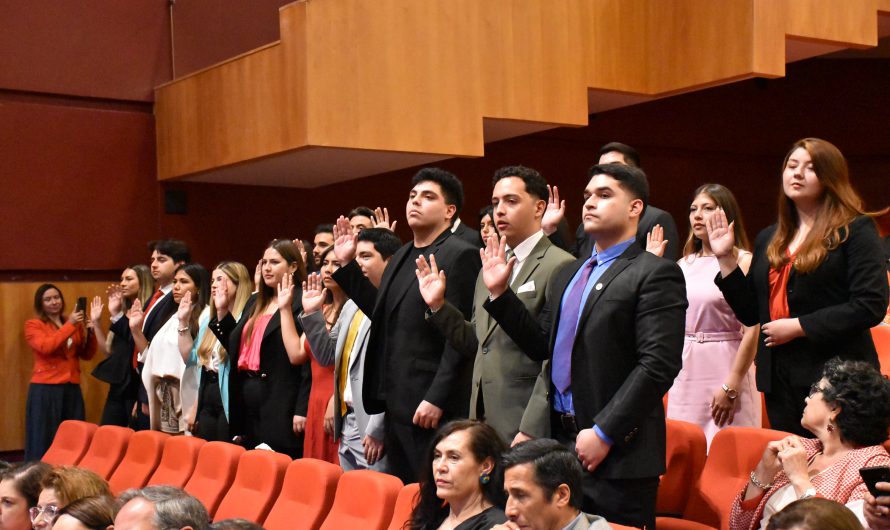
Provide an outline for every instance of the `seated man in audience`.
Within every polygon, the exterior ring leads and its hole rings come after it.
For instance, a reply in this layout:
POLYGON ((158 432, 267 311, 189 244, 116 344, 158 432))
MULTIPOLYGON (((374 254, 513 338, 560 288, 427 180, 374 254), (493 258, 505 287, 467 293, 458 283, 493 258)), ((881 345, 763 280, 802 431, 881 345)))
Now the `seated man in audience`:
POLYGON ((492 530, 607 530, 611 528, 602 517, 581 512, 582 492, 582 468, 575 454, 556 441, 549 439, 537 439, 516 445, 503 456, 504 472, 504 485, 508 498, 505 512, 509 521, 502 525, 495 526, 492 530))
POLYGON ((207 530, 209 526, 209 514, 201 502, 181 489, 170 486, 151 486, 140 489, 130 489, 121 494, 118 501, 120 508, 115 518, 114 529, 120 530, 207 530))
POLYGON ((219 521, 210 525, 209 530, 263 530, 263 527, 254 522, 243 519, 228 519, 219 521))

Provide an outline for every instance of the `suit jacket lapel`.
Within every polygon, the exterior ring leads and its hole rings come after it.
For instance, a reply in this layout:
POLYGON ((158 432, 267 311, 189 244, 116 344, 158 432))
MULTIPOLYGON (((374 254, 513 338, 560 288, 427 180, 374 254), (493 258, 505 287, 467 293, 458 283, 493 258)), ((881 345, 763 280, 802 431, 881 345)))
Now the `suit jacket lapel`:
POLYGON ((371 317, 372 322, 383 321, 383 315, 379 314, 384 310, 384 302, 390 289, 395 272, 410 253, 410 249, 413 248, 412 243, 405 244, 394 254, 386 268, 378 291, 377 301, 374 308, 374 313, 371 317))
POLYGON ((637 244, 631 244, 631 246, 620 255, 597 280, 587 299, 578 323, 579 329, 590 315, 593 307, 597 302, 602 294, 606 292, 610 284, 624 269, 630 265, 632 261, 642 250, 637 244))

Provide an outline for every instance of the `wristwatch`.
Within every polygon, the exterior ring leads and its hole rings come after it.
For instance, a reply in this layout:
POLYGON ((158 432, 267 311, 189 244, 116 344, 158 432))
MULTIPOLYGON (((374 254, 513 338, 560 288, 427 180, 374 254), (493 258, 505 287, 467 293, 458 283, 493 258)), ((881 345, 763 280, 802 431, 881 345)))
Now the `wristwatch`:
POLYGON ((808 488, 804 493, 799 496, 799 500, 808 498, 817 496, 816 495, 816 489, 814 488, 808 488))
POLYGON ((722 389, 726 395, 730 400, 734 400, 737 398, 738 394, 737 390, 733 389, 729 387, 724 383, 722 386, 722 389))

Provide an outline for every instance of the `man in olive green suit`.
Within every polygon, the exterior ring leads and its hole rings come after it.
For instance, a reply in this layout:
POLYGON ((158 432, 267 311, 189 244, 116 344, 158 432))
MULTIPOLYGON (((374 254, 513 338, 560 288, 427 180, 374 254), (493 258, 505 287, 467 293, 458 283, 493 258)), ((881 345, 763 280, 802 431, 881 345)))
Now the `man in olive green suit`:
MULTIPOLYGON (((469 417, 483 420, 494 428, 507 443, 534 437, 547 437, 550 432, 550 411, 547 399, 549 383, 541 362, 528 358, 481 306, 490 296, 483 279, 484 271, 480 272, 475 287, 473 322, 466 322, 462 313, 445 301, 445 271, 439 271, 433 258, 429 264, 422 257, 417 261, 420 292, 430 309, 427 320, 437 327, 453 347, 468 356, 475 356, 469 417)), ((548 209, 548 185, 536 170, 520 166, 509 166, 496 171, 493 181, 492 203, 494 210, 494 221, 515 264, 510 286, 532 314, 537 314, 547 301, 551 275, 573 259, 571 255, 551 243, 541 230, 542 219, 548 209)), ((487 243, 494 249, 500 244, 495 238, 487 243)))

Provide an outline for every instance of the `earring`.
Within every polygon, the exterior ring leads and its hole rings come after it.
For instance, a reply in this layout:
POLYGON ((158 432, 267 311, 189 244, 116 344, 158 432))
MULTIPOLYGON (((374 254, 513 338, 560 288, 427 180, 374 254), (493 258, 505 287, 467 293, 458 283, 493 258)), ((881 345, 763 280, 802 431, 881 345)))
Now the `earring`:
POLYGON ((489 472, 482 472, 480 475, 480 483, 484 485, 489 483, 491 479, 490 474, 489 472))
POLYGON ((832 433, 835 429, 835 427, 831 421, 828 422, 827 429, 829 433, 832 433))

